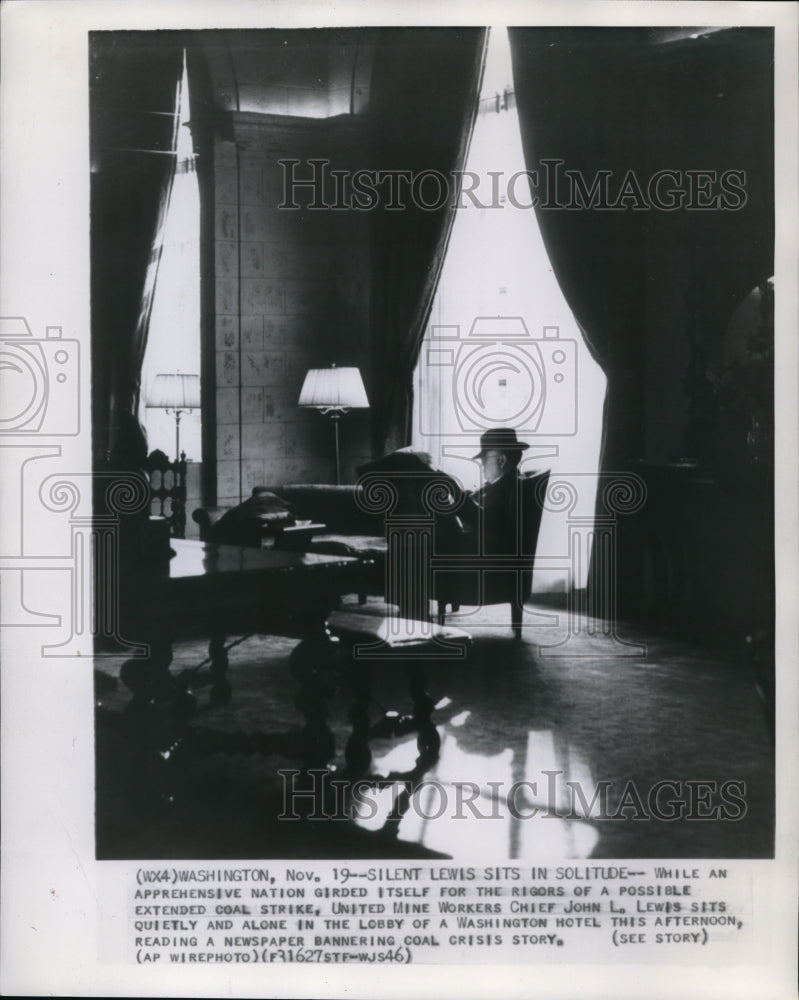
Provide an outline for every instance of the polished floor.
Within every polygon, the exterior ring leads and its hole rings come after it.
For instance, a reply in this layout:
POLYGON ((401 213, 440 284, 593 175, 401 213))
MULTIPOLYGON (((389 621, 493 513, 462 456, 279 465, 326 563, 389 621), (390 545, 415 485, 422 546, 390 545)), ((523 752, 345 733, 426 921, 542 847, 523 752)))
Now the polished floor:
MULTIPOLYGON (((773 743, 751 667, 736 653, 621 628, 621 638, 606 635, 588 619, 530 605, 522 641, 514 642, 503 608, 468 610, 448 620, 470 632, 474 641, 465 661, 434 660, 427 663, 427 689, 436 704, 434 719, 442 743, 437 761, 417 767, 416 735, 373 739, 371 776, 383 781, 360 786, 359 797, 321 798, 321 788, 297 786, 296 760, 278 755, 211 753, 181 762, 170 803, 144 801, 131 771, 137 767, 124 733, 128 690, 112 684, 123 661, 113 657, 99 658, 101 719, 97 734, 97 852, 99 858, 441 858, 489 860, 571 858, 765 858, 773 853, 774 790, 773 743), (292 790, 319 794, 291 798, 292 790)), ((296 641, 256 635, 230 649, 232 701, 224 707, 210 706, 207 687, 196 691, 199 710, 190 725, 205 733, 235 735, 296 730, 302 725, 287 661, 296 641)), ((374 721, 387 709, 406 713, 410 709, 404 670, 382 663, 371 667, 374 721)), ((330 723, 336 738, 333 778, 342 772, 351 698, 345 686, 331 702, 330 723)), ((192 641, 177 647, 172 672, 201 663, 205 656, 204 644, 192 641)))

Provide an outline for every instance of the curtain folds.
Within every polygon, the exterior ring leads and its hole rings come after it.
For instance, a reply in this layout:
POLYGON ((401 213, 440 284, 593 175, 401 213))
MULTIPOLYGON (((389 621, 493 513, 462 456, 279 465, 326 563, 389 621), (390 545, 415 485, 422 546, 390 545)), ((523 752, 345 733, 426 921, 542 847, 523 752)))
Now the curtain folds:
POLYGON ((636 454, 641 443, 635 436, 642 423, 631 416, 643 403, 635 373, 640 372, 644 341, 642 308, 646 297, 646 213, 566 208, 571 192, 563 183, 563 169, 577 172, 589 188, 600 171, 607 170, 620 177, 628 171, 644 176, 645 136, 642 87, 636 86, 628 55, 638 42, 637 29, 536 29, 509 28, 517 104, 526 166, 535 175, 536 217, 555 275, 588 346, 608 378, 605 413, 605 462, 619 453, 636 454))
MULTIPOLYGON (((702 396, 702 360, 715 355, 737 302, 773 272, 773 53, 770 29, 730 29, 699 40, 655 45, 649 28, 509 28, 514 81, 527 170, 536 174, 537 218, 555 275, 589 346, 608 377, 603 466, 612 469, 646 455, 647 382, 653 341, 674 340, 673 357, 688 354, 699 373, 687 393, 702 396), (745 197, 709 211, 692 191, 692 173, 713 177, 716 187, 729 169, 745 179, 745 197), (675 210, 653 200, 651 181, 663 172, 671 172, 660 192, 674 184, 686 194, 675 210), (609 193, 604 205, 590 204, 590 190, 599 179, 609 193)), ((686 432, 685 454, 697 445, 686 432)))
MULTIPOLYGON (((141 374, 147 343, 154 296, 165 241, 166 223, 173 191, 179 158, 175 155, 166 157, 167 165, 163 178, 163 184, 158 201, 157 218, 151 250, 148 260, 138 316, 131 342, 127 368, 134 378, 137 389, 136 402, 138 406, 141 389, 141 374)), ((175 87, 171 148, 177 152, 177 136, 179 124, 180 89, 180 79, 175 87)))
MULTIPOLYGON (((509 30, 517 104, 527 171, 535 174, 536 214, 555 275, 588 344, 608 378, 601 470, 610 473, 690 456, 712 469, 720 462, 718 433, 708 374, 712 358, 721 358, 726 330, 738 302, 772 273, 774 240, 773 137, 773 38, 769 29, 731 29, 661 45, 648 29, 556 28, 514 28, 509 30), (746 188, 727 201, 719 197, 727 170, 746 188), (591 204, 589 193, 597 179, 611 192, 603 205, 591 204), (655 197, 670 186, 684 193, 675 207, 655 197), (652 181, 663 173, 668 184, 659 190, 652 181), (575 177, 581 182, 579 205, 574 203, 575 177)), ((599 594, 614 586, 618 608, 635 609, 646 570, 642 551, 619 562, 620 572, 612 578, 601 551, 593 552, 588 588, 599 594)), ((597 515, 606 513, 598 499, 597 515)))
POLYGON ((460 192, 460 179, 476 114, 487 36, 486 29, 401 29, 382 29, 378 41, 370 104, 372 169, 381 172, 404 171, 407 179, 398 179, 396 209, 384 184, 379 205, 373 211, 372 358, 371 386, 373 449, 375 457, 411 442, 413 374, 447 245, 460 192))
MULTIPOLYGON (((173 148, 177 89, 181 75, 184 38, 170 32, 155 40, 152 33, 99 32, 92 35, 90 47, 91 84, 90 93, 92 180, 91 187, 92 395, 94 463, 97 467, 107 462, 113 452, 118 454, 135 418, 140 388, 140 372, 146 336, 146 322, 153 281, 152 250, 160 228, 174 166, 173 148)), ((124 456, 114 464, 125 464, 124 456)))

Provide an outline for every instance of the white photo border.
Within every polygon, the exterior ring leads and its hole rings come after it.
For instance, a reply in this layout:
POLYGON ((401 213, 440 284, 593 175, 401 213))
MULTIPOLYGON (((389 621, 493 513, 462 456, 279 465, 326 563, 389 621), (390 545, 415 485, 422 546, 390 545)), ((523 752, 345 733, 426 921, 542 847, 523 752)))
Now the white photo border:
MULTIPOLYGON (((314 967, 297 965, 252 969, 207 966, 148 969, 102 963, 98 957, 99 927, 120 915, 107 910, 105 879, 114 864, 94 860, 94 781, 91 637, 80 638, 71 658, 42 659, 37 628, 2 629, 2 993, 102 996, 483 996, 659 996, 708 997, 792 996, 795 990, 797 867, 797 631, 797 400, 798 394, 797 199, 797 7, 791 4, 742 2, 503 2, 490 8, 478 3, 327 3, 232 0, 105 0, 9 0, 2 5, 2 65, 0 130, 2 237, 0 248, 0 316, 24 316, 36 337, 54 325, 80 344, 83 384, 90 385, 88 31, 96 30, 449 24, 482 25, 486 19, 505 24, 669 25, 673 24, 774 25, 776 70, 776 300, 777 362, 776 563, 778 603, 776 658, 778 663, 776 860, 743 863, 756 883, 756 917, 771 948, 762 965, 715 968, 708 966, 575 965, 566 970, 551 966, 314 967)), ((64 470, 85 473, 91 467, 89 391, 80 394, 80 433, 57 442, 64 470)), ((19 509, 19 465, 7 447, 0 450, 2 510, 19 509)), ((20 521, 7 517, 0 527, 0 554, 13 556, 19 543, 20 521)), ((53 590, 53 608, 63 602, 64 576, 54 571, 41 584, 53 590)), ((61 550, 64 539, 44 540, 61 550)))

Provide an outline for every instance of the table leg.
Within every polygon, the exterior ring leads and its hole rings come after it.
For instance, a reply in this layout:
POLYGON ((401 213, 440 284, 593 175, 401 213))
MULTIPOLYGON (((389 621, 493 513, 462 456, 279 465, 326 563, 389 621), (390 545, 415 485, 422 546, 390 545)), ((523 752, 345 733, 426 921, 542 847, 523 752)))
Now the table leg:
POLYGON ((146 658, 127 660, 120 669, 120 678, 134 695, 129 706, 132 710, 154 704, 165 705, 169 704, 174 700, 176 692, 176 683, 168 671, 173 657, 171 640, 163 635, 150 636, 147 644, 149 652, 146 658))
POLYGON ((426 690, 426 678, 424 664, 419 661, 408 665, 409 690, 413 704, 413 716, 415 727, 418 731, 417 744, 421 759, 428 760, 437 760, 440 748, 440 738, 432 719, 434 703, 426 690))
POLYGON ((352 725, 352 731, 345 748, 345 757, 351 777, 357 777, 368 772, 372 758, 369 742, 370 729, 369 708, 372 700, 369 684, 367 668, 362 662, 355 661, 350 668, 351 681, 354 694, 354 700, 349 713, 349 719, 352 725))
POLYGON ((524 610, 523 602, 516 598, 511 601, 511 624, 514 637, 517 640, 522 638, 522 633, 524 610))
POLYGON ((229 663, 224 633, 214 633, 210 640, 208 649, 211 662, 209 672, 212 686, 210 694, 211 705, 225 705, 230 701, 232 694, 232 689, 226 675, 229 663))
POLYGON ((336 659, 337 647, 326 638, 302 640, 292 652, 290 660, 291 670, 299 685, 299 689, 295 699, 295 705, 305 719, 306 723, 300 737, 302 756, 306 769, 325 769, 335 752, 335 739, 327 720, 329 702, 336 690, 336 659))
POLYGON ((133 747, 131 780, 139 791, 141 804, 144 808, 170 806, 178 795, 190 739, 189 720, 196 710, 196 703, 193 697, 169 672, 172 656, 172 645, 168 637, 162 633, 150 638, 148 658, 140 660, 129 660, 122 667, 120 677, 134 695, 126 709, 126 715, 122 730, 130 739, 133 747))

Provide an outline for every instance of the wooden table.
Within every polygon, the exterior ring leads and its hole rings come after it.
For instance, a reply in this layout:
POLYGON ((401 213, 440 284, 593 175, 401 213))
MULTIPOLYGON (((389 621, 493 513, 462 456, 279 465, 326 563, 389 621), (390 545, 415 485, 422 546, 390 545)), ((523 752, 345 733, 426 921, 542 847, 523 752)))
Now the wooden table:
MULTIPOLYGON (((440 738, 433 719, 434 703, 426 689, 426 670, 444 661, 464 661, 472 638, 461 629, 401 617, 397 608, 388 604, 365 607, 343 607, 330 614, 326 627, 338 643, 328 648, 337 650, 327 662, 332 674, 352 695, 349 717, 352 727, 344 752, 346 765, 341 771, 331 771, 327 766, 333 747, 333 735, 326 723, 326 702, 330 691, 324 680, 307 688, 313 694, 312 711, 307 712, 306 759, 308 764, 305 775, 298 775, 291 788, 301 793, 296 801, 293 795, 285 801, 287 813, 298 816, 312 809, 314 817, 323 802, 329 816, 348 816, 354 803, 353 794, 356 789, 399 787, 379 836, 396 838, 412 797, 439 756, 440 738), (388 667, 401 668, 407 675, 412 711, 409 715, 383 709, 382 717, 374 723, 369 716, 373 705, 371 682, 388 667), (379 775, 369 773, 372 760, 370 741, 374 738, 395 738, 416 732, 418 756, 409 770, 379 775)), ((320 656, 301 642, 293 654, 299 665, 307 659, 313 669, 319 669, 320 656)))
POLYGON ((370 739, 374 736, 391 737, 417 732, 418 766, 424 770, 439 757, 440 739, 432 718, 434 704, 426 690, 426 667, 442 661, 464 661, 472 637, 461 628, 402 618, 395 607, 380 605, 371 608, 344 608, 334 611, 328 619, 328 630, 345 645, 343 662, 354 696, 350 717, 353 729, 345 753, 349 774, 357 778, 366 773, 371 763, 370 739), (385 713, 376 724, 371 724, 369 712, 372 701, 370 683, 373 675, 391 663, 403 665, 408 677, 408 688, 413 707, 412 715, 401 715, 396 712, 385 713))
MULTIPOLYGON (((295 702, 307 721, 304 730, 289 740, 291 753, 311 763, 320 760, 319 715, 326 696, 319 679, 325 670, 329 641, 324 621, 344 593, 358 592, 363 560, 345 556, 250 548, 171 539, 174 556, 160 568, 139 575, 135 583, 136 605, 132 618, 133 638, 145 644, 147 655, 126 661, 119 676, 133 694, 126 715, 133 738, 142 743, 142 757, 150 761, 146 771, 162 770, 157 760, 172 761, 181 753, 236 752, 272 753, 286 748, 285 734, 271 736, 265 732, 219 736, 188 723, 197 709, 192 691, 206 682, 211 684, 211 701, 219 705, 229 700, 232 692, 227 673, 226 636, 257 632, 301 638, 303 652, 290 664, 300 686, 295 702), (203 635, 209 639, 210 668, 204 678, 197 668, 175 675, 169 670, 175 640, 203 635)), ((170 781, 161 776, 152 780, 168 798, 170 781)))
POLYGON ((269 550, 172 539, 170 544, 175 554, 161 572, 142 574, 138 580, 134 628, 149 647, 149 655, 142 660, 143 671, 129 666, 122 678, 135 693, 144 681, 159 686, 172 660, 172 643, 179 638, 201 635, 208 636, 211 664, 212 702, 228 701, 231 693, 227 677, 226 635, 258 632, 310 639, 323 633, 326 614, 335 607, 342 593, 357 591, 361 561, 351 557, 278 550, 269 550))

